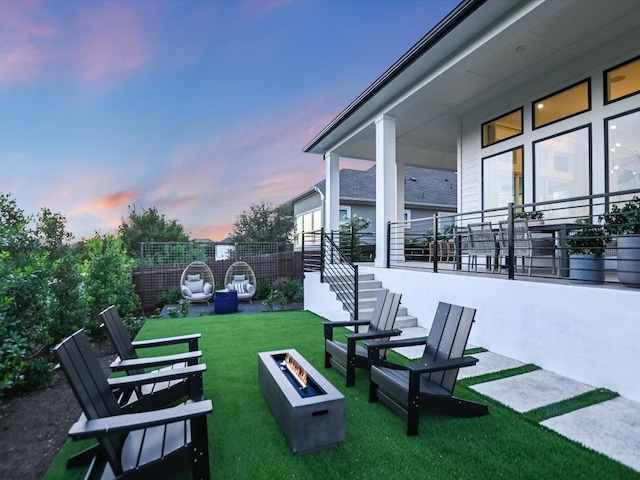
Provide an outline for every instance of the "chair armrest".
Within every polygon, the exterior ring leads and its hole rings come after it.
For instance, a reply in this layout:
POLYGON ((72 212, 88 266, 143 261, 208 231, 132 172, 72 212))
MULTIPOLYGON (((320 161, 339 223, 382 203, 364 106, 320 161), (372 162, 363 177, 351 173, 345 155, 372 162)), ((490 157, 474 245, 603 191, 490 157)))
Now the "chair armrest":
POLYGON ((84 416, 74 423, 68 433, 73 439, 93 438, 97 436, 111 432, 127 432, 175 422, 187 420, 209 414, 214 409, 211 400, 198 401, 170 408, 139 413, 125 414, 91 420, 87 420, 84 416))
POLYGON ((337 321, 333 322, 331 321, 327 321, 323 322, 325 340, 333 340, 333 329, 337 327, 345 327, 352 326, 356 327, 354 331, 358 332, 358 326, 367 326, 371 323, 367 320, 360 320, 356 321, 354 320, 352 321, 337 321))
POLYGON ((200 333, 155 339, 134 341, 131 342, 134 348, 144 348, 180 344, 185 343, 189 343, 190 351, 198 350, 198 340, 201 336, 200 333))
POLYGON ((122 360, 118 358, 110 364, 110 368, 114 371, 120 371, 132 369, 145 368, 167 365, 183 362, 190 364, 195 364, 202 355, 202 351, 191 352, 155 357, 148 357, 126 360, 122 360))
MULTIPOLYGON (((344 335, 348 340, 353 341, 372 339, 381 338, 392 336, 397 336, 402 334, 402 330, 396 329, 392 329, 392 330, 361 333, 355 333, 344 335)), ((375 343, 380 343, 379 341, 375 343)))
POLYGON ((129 388, 158 382, 176 380, 192 376, 197 374, 200 375, 206 370, 206 364, 199 364, 192 366, 167 370, 163 370, 150 373, 132 375, 120 377, 109 378, 108 383, 113 388, 129 388))
POLYGON ((415 338, 410 338, 404 339, 383 341, 369 342, 365 341, 364 344, 368 349, 373 349, 392 348, 409 346, 426 345, 428 337, 417 337, 415 338))
POLYGON ((420 374, 466 367, 475 365, 478 361, 478 359, 471 356, 455 358, 447 359, 426 364, 422 363, 416 364, 409 364, 405 367, 412 373, 416 373, 420 374))

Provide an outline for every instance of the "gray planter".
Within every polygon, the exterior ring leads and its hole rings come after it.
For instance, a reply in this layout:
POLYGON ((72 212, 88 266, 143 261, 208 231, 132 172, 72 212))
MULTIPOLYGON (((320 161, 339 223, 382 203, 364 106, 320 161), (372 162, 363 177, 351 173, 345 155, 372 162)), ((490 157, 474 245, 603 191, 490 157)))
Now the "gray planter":
POLYGON ((640 235, 636 234, 631 234, 627 235, 622 235, 617 238, 617 272, 618 280, 626 286, 636 288, 640 288, 640 235))
POLYGON ((570 283, 575 284, 604 284, 604 257, 597 258, 592 254, 570 254, 570 283))

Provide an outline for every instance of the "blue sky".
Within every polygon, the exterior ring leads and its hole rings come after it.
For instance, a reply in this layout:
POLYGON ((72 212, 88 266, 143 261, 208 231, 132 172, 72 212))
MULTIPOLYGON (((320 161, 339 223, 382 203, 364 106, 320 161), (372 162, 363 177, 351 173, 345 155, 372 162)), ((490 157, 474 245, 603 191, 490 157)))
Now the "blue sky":
MULTIPOLYGON (((266 200, 278 206, 325 178, 322 157, 303 153, 302 148, 326 125, 459 3, 455 0, 122 0, 100 1, 0 1, 0 192, 12 194, 20 208, 33 215, 44 206, 67 217, 67 228, 79 239, 96 233, 115 233, 130 204, 142 208, 156 207, 169 219, 177 219, 192 237, 222 240, 231 230, 236 216, 254 203, 266 200)), ((368 168, 371 163, 342 160, 341 167, 368 168)))

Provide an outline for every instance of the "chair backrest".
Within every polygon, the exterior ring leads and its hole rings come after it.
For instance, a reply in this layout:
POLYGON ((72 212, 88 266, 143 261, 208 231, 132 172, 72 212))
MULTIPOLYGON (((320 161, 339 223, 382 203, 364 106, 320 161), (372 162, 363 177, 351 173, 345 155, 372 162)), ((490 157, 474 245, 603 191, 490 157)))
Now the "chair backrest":
POLYGON ((380 291, 370 320, 369 331, 373 332, 390 330, 393 328, 399 307, 402 294, 393 293, 388 291, 380 291))
MULTIPOLYGON (((109 336, 114 346, 119 357, 123 360, 136 359, 138 356, 131 342, 130 335, 126 330, 117 309, 114 304, 100 313, 101 318, 107 330, 109 336)), ((144 369, 129 370, 128 374, 139 374, 144 373, 144 369)))
MULTIPOLYGON (((514 227, 513 231, 514 241, 514 256, 530 256, 532 247, 531 236, 528 225, 527 219, 514 219, 514 227)), ((506 252, 508 247, 509 233, 509 221, 499 221, 499 241, 501 250, 506 252)))
POLYGON ((224 285, 228 285, 234 280, 234 276, 239 275, 244 275, 246 280, 248 280, 250 284, 256 287, 257 283, 254 271, 253 270, 250 265, 243 261, 237 261, 230 265, 230 266, 227 270, 224 281, 224 285))
MULTIPOLYGON (((89 420, 117 415, 122 413, 112 390, 84 331, 79 330, 56 347, 54 351, 57 359, 84 414, 89 420)), ((120 456, 125 440, 126 434, 113 433, 99 436, 99 441, 113 470, 116 474, 122 471, 120 456)))
MULTIPOLYGON (((476 311, 475 309, 440 302, 437 309, 428 337, 424 353, 421 362, 426 363, 453 358, 461 358, 464 353, 476 311)), ((427 378, 431 381, 441 386, 451 393, 453 393, 459 369, 430 373, 427 378)))
POLYGON ((493 255, 496 250, 496 239, 490 222, 481 222, 483 223, 470 224, 468 225, 471 247, 474 251, 475 254, 480 254, 493 255))
POLYGON ((215 282, 213 274, 211 270, 207 264, 201 261, 192 262, 183 270, 180 281, 180 285, 184 285, 187 280, 189 275, 196 276, 194 275, 199 275, 199 278, 203 280, 204 283, 210 283, 215 291, 215 282))

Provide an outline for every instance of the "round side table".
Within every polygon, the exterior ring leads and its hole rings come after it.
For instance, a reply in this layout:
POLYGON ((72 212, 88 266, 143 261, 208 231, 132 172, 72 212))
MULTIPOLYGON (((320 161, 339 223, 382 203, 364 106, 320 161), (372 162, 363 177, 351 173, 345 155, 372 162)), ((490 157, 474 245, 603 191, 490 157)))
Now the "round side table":
POLYGON ((222 290, 216 290, 214 294, 214 309, 216 314, 223 314, 236 313, 238 310, 238 301, 237 292, 234 290, 229 290, 226 289, 222 290))

